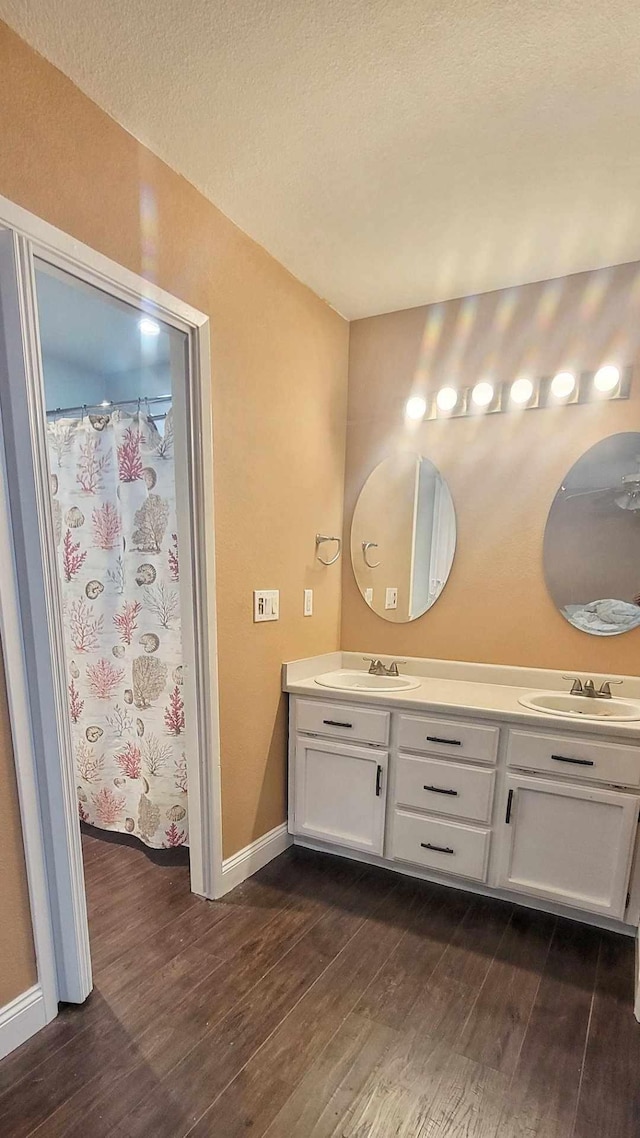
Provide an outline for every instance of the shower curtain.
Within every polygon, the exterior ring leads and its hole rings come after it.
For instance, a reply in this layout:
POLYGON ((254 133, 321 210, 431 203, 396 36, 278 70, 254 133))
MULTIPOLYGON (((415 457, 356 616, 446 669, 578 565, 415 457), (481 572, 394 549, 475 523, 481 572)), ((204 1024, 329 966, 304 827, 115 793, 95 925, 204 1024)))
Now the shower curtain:
POLYGON ((103 829, 128 832, 154 848, 188 845, 187 780, 184 735, 185 726, 172 413, 167 414, 163 436, 148 415, 115 413, 85 415, 80 419, 60 419, 48 424, 52 503, 64 616, 68 698, 81 820, 103 829))

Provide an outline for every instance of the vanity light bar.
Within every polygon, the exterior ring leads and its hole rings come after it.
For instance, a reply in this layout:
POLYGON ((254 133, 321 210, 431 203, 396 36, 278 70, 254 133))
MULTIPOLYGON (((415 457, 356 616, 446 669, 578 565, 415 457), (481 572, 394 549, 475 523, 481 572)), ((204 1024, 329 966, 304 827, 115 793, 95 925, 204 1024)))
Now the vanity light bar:
POLYGON ((535 378, 524 374, 504 383, 494 384, 490 378, 481 378, 472 386, 460 388, 445 384, 434 394, 426 398, 413 396, 405 406, 410 418, 417 419, 418 398, 425 408, 422 418, 427 420, 474 416, 615 400, 628 399, 631 385, 632 368, 617 369, 614 365, 605 364, 598 371, 575 373, 565 370, 550 376, 535 378))

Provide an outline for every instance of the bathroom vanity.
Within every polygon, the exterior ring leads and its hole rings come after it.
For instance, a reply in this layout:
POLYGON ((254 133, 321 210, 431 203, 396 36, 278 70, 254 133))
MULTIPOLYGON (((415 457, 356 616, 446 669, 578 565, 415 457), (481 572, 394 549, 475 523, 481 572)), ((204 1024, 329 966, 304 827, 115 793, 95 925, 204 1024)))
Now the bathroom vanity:
MULTIPOLYGON (((566 699, 572 681, 553 671, 413 659, 401 664, 405 686, 394 690, 392 678, 369 676, 361 654, 338 653, 284 665, 283 686, 290 695, 290 786, 289 829, 296 843, 383 865, 392 870, 482 892, 633 933, 640 919, 640 884, 636 875, 640 782, 640 679, 625 676, 615 691, 620 700, 566 699)), ((609 677, 593 677, 598 685, 609 677)))

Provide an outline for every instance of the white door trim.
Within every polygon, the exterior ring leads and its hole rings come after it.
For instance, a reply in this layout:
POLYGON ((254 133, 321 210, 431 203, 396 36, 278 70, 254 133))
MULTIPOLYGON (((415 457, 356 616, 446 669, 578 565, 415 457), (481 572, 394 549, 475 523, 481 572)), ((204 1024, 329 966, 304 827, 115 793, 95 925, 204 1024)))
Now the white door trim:
MULTIPOLYGON (((192 703, 200 754, 189 765, 189 803, 193 833, 190 849, 192 890, 210 898, 220 896, 225 889, 222 873, 222 855, 213 506, 213 448, 209 317, 0 196, 0 226, 14 231, 21 271, 23 348, 26 356, 26 381, 32 438, 38 446, 33 426, 44 416, 42 374, 39 353, 33 284, 32 254, 53 263, 110 294, 148 309, 189 335, 189 384, 176 421, 182 420, 182 447, 190 480, 182 501, 192 498, 193 520, 183 506, 185 547, 188 551, 180 598, 193 608, 194 636, 190 643, 194 681, 192 703)), ((72 792, 63 794, 64 802, 47 800, 40 785, 38 807, 42 811, 44 828, 56 833, 58 842, 66 847, 67 863, 66 883, 74 903, 76 926, 71 932, 80 982, 71 999, 85 998, 91 987, 85 900, 73 771, 67 769, 65 783, 71 778, 72 792)), ((22 645, 17 590, 11 595, 7 586, 8 577, 2 572, 0 595, 2 607, 14 617, 22 645)), ((32 807, 24 808, 21 795, 27 861, 38 854, 32 807)), ((36 788, 35 767, 22 747, 16 750, 17 777, 28 780, 30 771, 36 788)), ((58 896, 49 873, 47 915, 55 930, 58 896)), ((45 494, 38 503, 39 522, 51 534, 51 506, 45 494)), ((0 536, 3 560, 12 550, 12 525, 8 519, 8 542, 4 538, 0 516, 0 536)), ((59 690, 63 687, 56 664, 55 624, 49 619, 54 651, 52 670, 59 690)), ((56 607, 52 580, 45 582, 49 612, 56 607)), ((14 673, 7 677, 11 706, 17 698, 14 673)), ((32 892, 31 903, 34 926, 42 909, 32 892)), ((69 999, 71 993, 63 991, 58 978, 58 997, 69 999)), ((56 715, 64 744, 65 729, 56 715)), ((15 713, 12 709, 12 726, 16 733, 15 713)))
MULTIPOLYGON (((0 407, 0 632, 5 667, 7 694, 13 746, 37 971, 47 1022, 57 1014, 58 994, 46 866, 36 771, 36 759, 31 717, 27 666, 20 617, 20 600, 18 586, 18 572, 14 552, 14 529, 9 502, 3 419, 0 407)), ((0 326, 0 346, 3 338, 0 326)))

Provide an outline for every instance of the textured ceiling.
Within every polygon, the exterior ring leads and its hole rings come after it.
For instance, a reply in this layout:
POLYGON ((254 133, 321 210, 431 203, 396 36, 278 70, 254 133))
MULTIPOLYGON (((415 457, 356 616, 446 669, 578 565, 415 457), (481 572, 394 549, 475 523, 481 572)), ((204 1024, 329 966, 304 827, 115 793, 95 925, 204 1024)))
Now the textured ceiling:
POLYGON ((133 134, 197 186, 233 220, 342 313, 351 318, 640 258, 640 5, 634 0, 589 3, 579 0, 261 0, 0 0, 0 16, 133 134))

